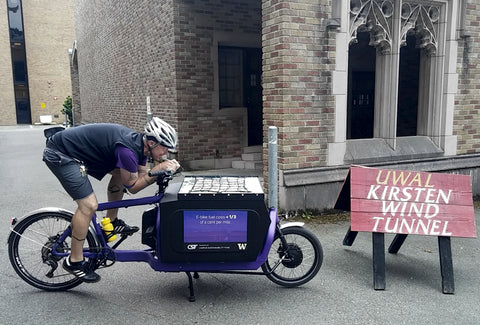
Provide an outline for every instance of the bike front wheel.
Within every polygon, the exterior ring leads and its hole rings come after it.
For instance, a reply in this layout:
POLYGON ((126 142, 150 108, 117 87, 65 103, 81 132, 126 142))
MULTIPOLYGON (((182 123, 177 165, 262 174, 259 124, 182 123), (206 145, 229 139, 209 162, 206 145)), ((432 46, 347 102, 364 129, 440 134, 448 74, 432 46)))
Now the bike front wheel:
POLYGON ((307 229, 300 227, 286 227, 282 232, 287 244, 285 248, 279 234, 276 234, 266 261, 262 266, 262 270, 270 280, 277 284, 287 287, 295 287, 306 283, 312 279, 319 271, 323 261, 323 250, 319 241, 315 235, 307 229))
MULTIPOLYGON (((21 221, 15 226, 10 235, 8 241, 8 252, 10 261, 16 273, 26 282, 34 287, 48 291, 61 291, 70 289, 79 285, 82 281, 64 270, 62 266, 63 258, 52 254, 52 248, 62 233, 70 226, 72 218, 72 214, 62 211, 53 211, 51 212, 40 212, 32 215, 21 221)), ((63 253, 70 253, 71 239, 69 235, 65 241, 58 244, 57 251, 63 253)), ((88 248, 93 249, 96 245, 96 241, 94 236, 89 230, 85 242, 88 248)), ((91 265, 95 262, 91 260, 87 262, 91 265)))

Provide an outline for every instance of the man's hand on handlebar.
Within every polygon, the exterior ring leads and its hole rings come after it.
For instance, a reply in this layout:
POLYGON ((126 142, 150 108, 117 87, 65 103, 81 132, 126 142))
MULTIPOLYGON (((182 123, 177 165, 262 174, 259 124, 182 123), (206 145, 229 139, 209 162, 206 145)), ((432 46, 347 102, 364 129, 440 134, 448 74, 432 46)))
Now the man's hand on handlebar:
POLYGON ((180 169, 180 164, 174 159, 170 160, 166 160, 154 166, 151 171, 164 170, 170 170, 173 174, 179 167, 180 169))
POLYGON ((168 185, 169 181, 173 178, 175 174, 180 172, 184 169, 180 165, 176 160, 166 160, 161 163, 156 165, 148 172, 148 176, 152 177, 156 177, 156 181, 159 186, 159 192, 163 192, 168 185))

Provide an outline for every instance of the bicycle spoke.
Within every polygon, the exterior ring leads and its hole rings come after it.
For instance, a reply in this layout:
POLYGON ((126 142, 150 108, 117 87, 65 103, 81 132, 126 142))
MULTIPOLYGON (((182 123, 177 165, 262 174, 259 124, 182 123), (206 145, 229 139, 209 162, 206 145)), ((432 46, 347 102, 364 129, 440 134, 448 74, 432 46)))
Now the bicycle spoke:
MULTIPOLYGON (((19 222, 15 227, 9 237, 9 246, 8 250, 11 263, 18 275, 24 280, 31 285, 41 289, 53 291, 60 290, 66 290, 74 287, 81 283, 79 279, 64 270, 62 266, 63 257, 52 254, 52 248, 55 246, 58 253, 67 255, 70 251, 70 236, 61 242, 56 242, 61 235, 70 226, 72 215, 64 212, 40 212, 29 217, 19 222)), ((96 246, 95 236, 88 232, 85 244, 88 250, 96 246)), ((96 263, 92 259, 91 263, 96 263)))
POLYGON ((281 240, 280 236, 276 236, 266 261, 262 268, 269 279, 278 284, 289 287, 293 286, 297 286, 307 282, 314 277, 320 268, 323 258, 323 254, 321 246, 315 236, 305 229, 300 227, 293 227, 282 230, 285 242, 281 240), (286 247, 282 244, 282 242, 286 243, 286 247))

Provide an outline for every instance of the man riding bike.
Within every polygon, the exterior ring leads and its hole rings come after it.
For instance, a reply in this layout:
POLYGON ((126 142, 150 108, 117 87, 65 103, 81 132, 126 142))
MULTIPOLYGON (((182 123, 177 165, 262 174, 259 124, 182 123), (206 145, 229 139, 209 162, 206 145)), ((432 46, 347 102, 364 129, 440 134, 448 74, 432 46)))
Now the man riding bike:
MULTIPOLYGON (((104 123, 84 125, 63 130, 54 134, 48 138, 44 152, 43 159, 48 167, 59 180, 66 191, 76 202, 78 206, 72 220, 71 249, 70 256, 65 259, 63 265, 65 270, 86 282, 96 282, 100 280, 100 276, 88 268, 83 256, 83 243, 86 237, 91 219, 97 208, 98 202, 87 174, 99 180, 107 174, 112 174, 107 190, 108 201, 122 200, 124 190, 134 194, 155 182, 155 177, 149 177, 146 165, 148 156, 159 163, 169 150, 175 150, 178 139, 175 129, 160 118, 154 117, 146 125, 143 134, 134 131, 122 125, 104 123)), ((111 220, 116 234, 124 234, 131 235, 140 228, 128 225, 117 217, 118 209, 107 210, 107 216, 111 220)), ((175 160, 166 160, 152 167, 152 171, 161 170, 169 170, 174 171, 181 165, 175 160)))

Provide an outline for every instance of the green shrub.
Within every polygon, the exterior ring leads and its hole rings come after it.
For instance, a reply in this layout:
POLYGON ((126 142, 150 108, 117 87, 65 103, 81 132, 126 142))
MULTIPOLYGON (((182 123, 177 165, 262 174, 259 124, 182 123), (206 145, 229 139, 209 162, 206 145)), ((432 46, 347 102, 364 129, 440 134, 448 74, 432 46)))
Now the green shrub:
POLYGON ((63 107, 61 111, 64 114, 66 114, 67 118, 68 125, 72 126, 73 124, 73 119, 72 102, 72 98, 69 96, 67 96, 63 104, 63 107))

